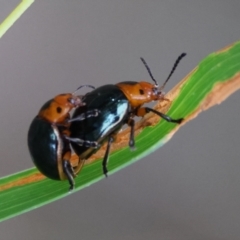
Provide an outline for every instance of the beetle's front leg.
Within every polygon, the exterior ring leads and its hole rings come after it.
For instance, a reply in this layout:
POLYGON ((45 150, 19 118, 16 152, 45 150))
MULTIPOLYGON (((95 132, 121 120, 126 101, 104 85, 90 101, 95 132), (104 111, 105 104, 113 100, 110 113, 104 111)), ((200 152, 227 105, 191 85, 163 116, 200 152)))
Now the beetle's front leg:
POLYGON ((75 138, 69 137, 65 135, 64 137, 71 142, 73 142, 81 146, 87 147, 87 148, 91 147, 94 148, 98 148, 99 146, 99 145, 96 141, 92 141, 84 140, 79 138, 75 138))
POLYGON ((135 150, 135 146, 134 131, 135 131, 134 129, 135 123, 135 121, 133 117, 134 116, 130 116, 129 121, 128 119, 128 124, 130 127, 130 135, 129 142, 129 146, 131 150, 135 150))
POLYGON ((169 122, 176 123, 180 124, 184 119, 183 118, 175 119, 171 118, 171 117, 160 112, 151 108, 147 107, 143 107, 136 109, 136 115, 142 117, 147 114, 147 113, 152 112, 159 116, 165 120, 169 122))
POLYGON ((82 121, 86 119, 91 117, 95 117, 99 116, 100 112, 100 110, 96 109, 92 109, 94 110, 90 110, 84 113, 83 113, 76 117, 68 120, 69 123, 76 121, 82 121))

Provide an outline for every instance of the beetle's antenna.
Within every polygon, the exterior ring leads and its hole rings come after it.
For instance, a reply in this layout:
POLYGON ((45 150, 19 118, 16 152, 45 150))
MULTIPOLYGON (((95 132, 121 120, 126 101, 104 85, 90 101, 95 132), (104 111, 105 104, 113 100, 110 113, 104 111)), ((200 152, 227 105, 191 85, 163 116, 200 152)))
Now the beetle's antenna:
POLYGON ((158 83, 157 82, 153 76, 149 67, 144 59, 145 58, 140 57, 142 58, 140 58, 147 70, 151 78, 154 82, 156 87, 158 87, 158 83))
POLYGON ((182 58, 186 56, 186 53, 182 53, 177 59, 174 64, 172 69, 169 75, 163 84, 160 88, 159 90, 162 91, 160 90, 164 89, 165 86, 168 81, 174 72, 175 70, 182 58))
POLYGON ((91 85, 82 85, 78 87, 72 94, 74 95, 77 91, 83 87, 88 87, 94 89, 95 89, 95 87, 91 85))

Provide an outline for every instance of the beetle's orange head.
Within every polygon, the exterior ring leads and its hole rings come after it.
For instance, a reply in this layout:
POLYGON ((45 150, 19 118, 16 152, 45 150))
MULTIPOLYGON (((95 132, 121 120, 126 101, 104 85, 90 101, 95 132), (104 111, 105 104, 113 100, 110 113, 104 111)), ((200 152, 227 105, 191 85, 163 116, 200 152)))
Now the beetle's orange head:
POLYGON ((83 106, 84 104, 81 99, 81 96, 76 96, 70 93, 65 93, 67 94, 60 94, 56 96, 52 99, 45 103, 41 109, 40 108, 39 116, 52 123, 65 123, 68 118, 69 118, 69 114, 72 109, 79 106, 83 106))

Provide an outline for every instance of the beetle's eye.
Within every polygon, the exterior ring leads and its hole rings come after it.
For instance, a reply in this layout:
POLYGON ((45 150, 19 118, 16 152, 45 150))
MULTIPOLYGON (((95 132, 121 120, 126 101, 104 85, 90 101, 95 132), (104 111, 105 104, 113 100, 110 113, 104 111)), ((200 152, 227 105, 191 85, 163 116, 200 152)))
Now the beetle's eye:
POLYGON ((69 103, 74 104, 74 100, 75 99, 71 98, 66 99, 69 101, 67 102, 71 102, 69 103))

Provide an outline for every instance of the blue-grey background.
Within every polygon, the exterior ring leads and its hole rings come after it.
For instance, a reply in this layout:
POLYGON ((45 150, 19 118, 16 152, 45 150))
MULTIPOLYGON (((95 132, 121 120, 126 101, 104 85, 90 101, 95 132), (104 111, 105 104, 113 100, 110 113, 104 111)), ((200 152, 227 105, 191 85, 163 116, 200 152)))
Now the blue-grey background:
MULTIPOLYGON (((167 92, 196 66, 201 59, 210 53, 240 39, 239 29, 240 19, 240 1, 234 0, 189 1, 185 0, 121 0, 78 0, 37 0, 3 37, 0 41, 0 102, 1 106, 0 117, 0 177, 34 166, 27 150, 26 137, 30 122, 45 101, 62 92, 73 92, 80 84, 91 84, 97 86, 129 80, 150 80, 146 70, 138 57, 144 57, 150 66, 155 77, 160 83, 165 80, 177 56, 184 51, 189 54, 181 63, 166 87, 167 92)), ((146 158, 94 185, 61 200, 9 220, 0 224, 0 238, 6 240, 19 239, 54 239, 63 240, 67 239, 142 240, 191 240, 240 239, 240 168, 239 127, 240 93, 237 92, 219 106, 201 114, 198 118, 181 128, 169 143, 146 158)), ((0 20, 3 20, 19 1, 15 0, 2 0, 0 4, 0 20)))

